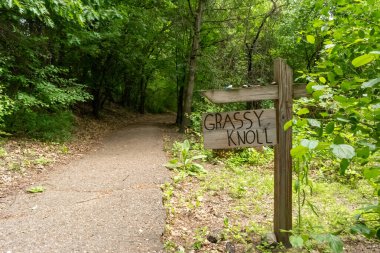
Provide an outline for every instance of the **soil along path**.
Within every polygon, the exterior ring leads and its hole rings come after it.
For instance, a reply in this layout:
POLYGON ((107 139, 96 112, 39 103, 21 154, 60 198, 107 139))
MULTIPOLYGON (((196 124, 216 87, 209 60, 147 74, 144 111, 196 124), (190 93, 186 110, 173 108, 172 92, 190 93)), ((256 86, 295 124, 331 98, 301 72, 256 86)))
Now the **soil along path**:
POLYGON ((134 124, 123 130, 112 133, 100 148, 54 172, 44 181, 38 184, 45 188, 44 193, 34 194, 21 193, 0 200, 0 252, 129 252, 133 253, 162 252, 163 246, 160 239, 165 223, 165 211, 162 205, 162 194, 159 186, 169 178, 169 172, 161 165, 165 163, 162 138, 163 130, 163 125, 153 124, 134 124))

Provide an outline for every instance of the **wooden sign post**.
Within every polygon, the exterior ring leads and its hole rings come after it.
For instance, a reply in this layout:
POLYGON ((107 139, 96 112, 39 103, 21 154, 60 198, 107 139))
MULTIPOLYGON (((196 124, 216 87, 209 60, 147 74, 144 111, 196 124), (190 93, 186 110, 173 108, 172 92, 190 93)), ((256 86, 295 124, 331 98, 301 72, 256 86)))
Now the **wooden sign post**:
POLYGON ((293 81, 293 73, 291 68, 281 59, 274 61, 274 79, 277 84, 278 82, 278 98, 275 102, 277 121, 277 133, 278 143, 275 147, 274 158, 274 231, 279 242, 281 242, 288 247, 290 246, 289 237, 289 233, 282 232, 282 230, 288 231, 292 229, 292 161, 290 152, 292 147, 292 130, 290 129, 284 132, 284 126, 286 122, 292 119, 293 81))
POLYGON ((291 128, 284 132, 284 126, 286 122, 292 119, 292 99, 298 97, 307 96, 305 85, 293 87, 293 73, 291 68, 287 65, 283 59, 276 59, 274 63, 274 80, 277 85, 260 86, 248 88, 225 90, 211 90, 203 92, 203 95, 208 98, 211 102, 218 103, 243 102, 272 99, 275 100, 275 110, 257 110, 221 113, 207 113, 203 115, 204 144, 206 148, 230 148, 274 145, 275 156, 274 165, 274 232, 278 241, 289 247, 290 245, 288 231, 292 229, 292 162, 290 152, 292 145, 292 133, 291 128))

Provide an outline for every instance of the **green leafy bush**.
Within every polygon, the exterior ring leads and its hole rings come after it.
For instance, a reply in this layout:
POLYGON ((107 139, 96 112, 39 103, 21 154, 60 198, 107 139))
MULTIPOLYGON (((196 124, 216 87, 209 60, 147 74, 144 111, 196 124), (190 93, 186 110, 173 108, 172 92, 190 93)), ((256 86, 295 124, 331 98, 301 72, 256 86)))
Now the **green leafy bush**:
POLYGON ((253 148, 245 148, 239 151, 235 151, 227 160, 226 163, 231 167, 251 165, 252 166, 260 166, 265 165, 271 163, 273 159, 274 153, 273 149, 268 147, 263 147, 263 151, 258 151, 253 148))
POLYGON ((2 134, 2 131, 4 127, 4 117, 7 115, 11 114, 13 109, 13 102, 7 95, 3 94, 2 95, 3 88, 0 84, 0 134, 2 134))
POLYGON ((204 155, 194 155, 190 149, 190 143, 187 139, 183 143, 177 142, 176 141, 173 145, 173 151, 175 156, 176 157, 168 162, 170 163, 165 164, 166 167, 171 169, 175 169, 183 172, 189 175, 195 176, 201 173, 205 173, 207 172, 201 164, 195 162, 195 160, 201 159, 207 157, 204 155))
POLYGON ((292 152, 293 157, 296 162, 295 170, 298 176, 296 183, 296 189, 300 194, 305 187, 311 188, 309 180, 310 172, 323 173, 325 169, 336 179, 349 178, 348 182, 355 184, 362 178, 368 180, 367 188, 373 188, 369 204, 358 211, 357 222, 350 230, 354 233, 361 233, 366 236, 380 238, 380 208, 379 204, 380 186, 379 146, 380 142, 379 71, 380 64, 379 49, 380 33, 376 26, 379 19, 379 6, 373 1, 325 1, 320 0, 312 2, 304 1, 301 5, 309 5, 308 9, 317 15, 312 15, 308 25, 303 24, 299 33, 298 44, 314 50, 318 56, 301 78, 308 83, 307 88, 312 98, 302 99, 295 104, 297 115, 285 128, 292 126, 296 137, 295 146, 292 152))
POLYGON ((19 135, 23 135, 47 141, 56 141, 61 142, 70 138, 73 125, 73 115, 68 111, 72 105, 79 102, 83 102, 91 99, 90 94, 85 91, 85 86, 78 84, 76 80, 68 77, 68 70, 64 68, 48 65, 36 70, 31 74, 27 76, 21 74, 17 76, 10 74, 8 66, 16 63, 10 58, 0 57, 0 70, 3 74, 4 88, 5 95, 0 95, 0 130, 19 135))
POLYGON ((160 113, 170 111, 175 111, 177 105, 176 92, 177 92, 171 82, 158 75, 157 76, 157 81, 152 82, 147 89, 146 100, 145 106, 147 111, 153 113, 160 113))
POLYGON ((18 111, 10 116, 12 117, 7 117, 6 124, 6 131, 14 134, 21 135, 26 135, 30 137, 46 141, 62 142, 70 139, 73 128, 73 124, 74 118, 72 113, 68 111, 58 112, 53 113, 43 112, 36 112, 25 110, 23 111, 18 111))

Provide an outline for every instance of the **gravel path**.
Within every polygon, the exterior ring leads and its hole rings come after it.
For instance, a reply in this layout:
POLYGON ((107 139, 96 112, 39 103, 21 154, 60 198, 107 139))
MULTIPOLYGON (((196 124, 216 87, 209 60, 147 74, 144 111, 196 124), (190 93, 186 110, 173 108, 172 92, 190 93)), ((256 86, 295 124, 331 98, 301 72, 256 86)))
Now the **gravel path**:
POLYGON ((162 193, 159 186, 169 178, 168 171, 161 165, 165 163, 165 156, 162 139, 164 124, 134 124, 107 137, 101 147, 74 161, 62 168, 55 170, 45 181, 38 183, 47 189, 42 193, 36 194, 21 193, 0 200, 0 252, 18 253, 25 252, 128 252, 134 253, 144 252, 163 252, 163 245, 160 239, 165 223, 165 211, 162 205, 162 193))

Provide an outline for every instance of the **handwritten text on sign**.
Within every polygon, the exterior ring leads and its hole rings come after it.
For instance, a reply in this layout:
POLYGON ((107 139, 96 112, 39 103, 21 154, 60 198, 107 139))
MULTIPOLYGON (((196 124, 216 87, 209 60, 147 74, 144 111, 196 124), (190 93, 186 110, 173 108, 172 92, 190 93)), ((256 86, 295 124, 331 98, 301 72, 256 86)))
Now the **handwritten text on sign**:
POLYGON ((236 148, 241 147, 264 146, 274 145, 277 143, 276 132, 276 113, 274 109, 261 109, 259 110, 253 110, 217 113, 207 113, 203 114, 203 121, 202 119, 204 138, 204 144, 205 148, 216 149, 236 148))

